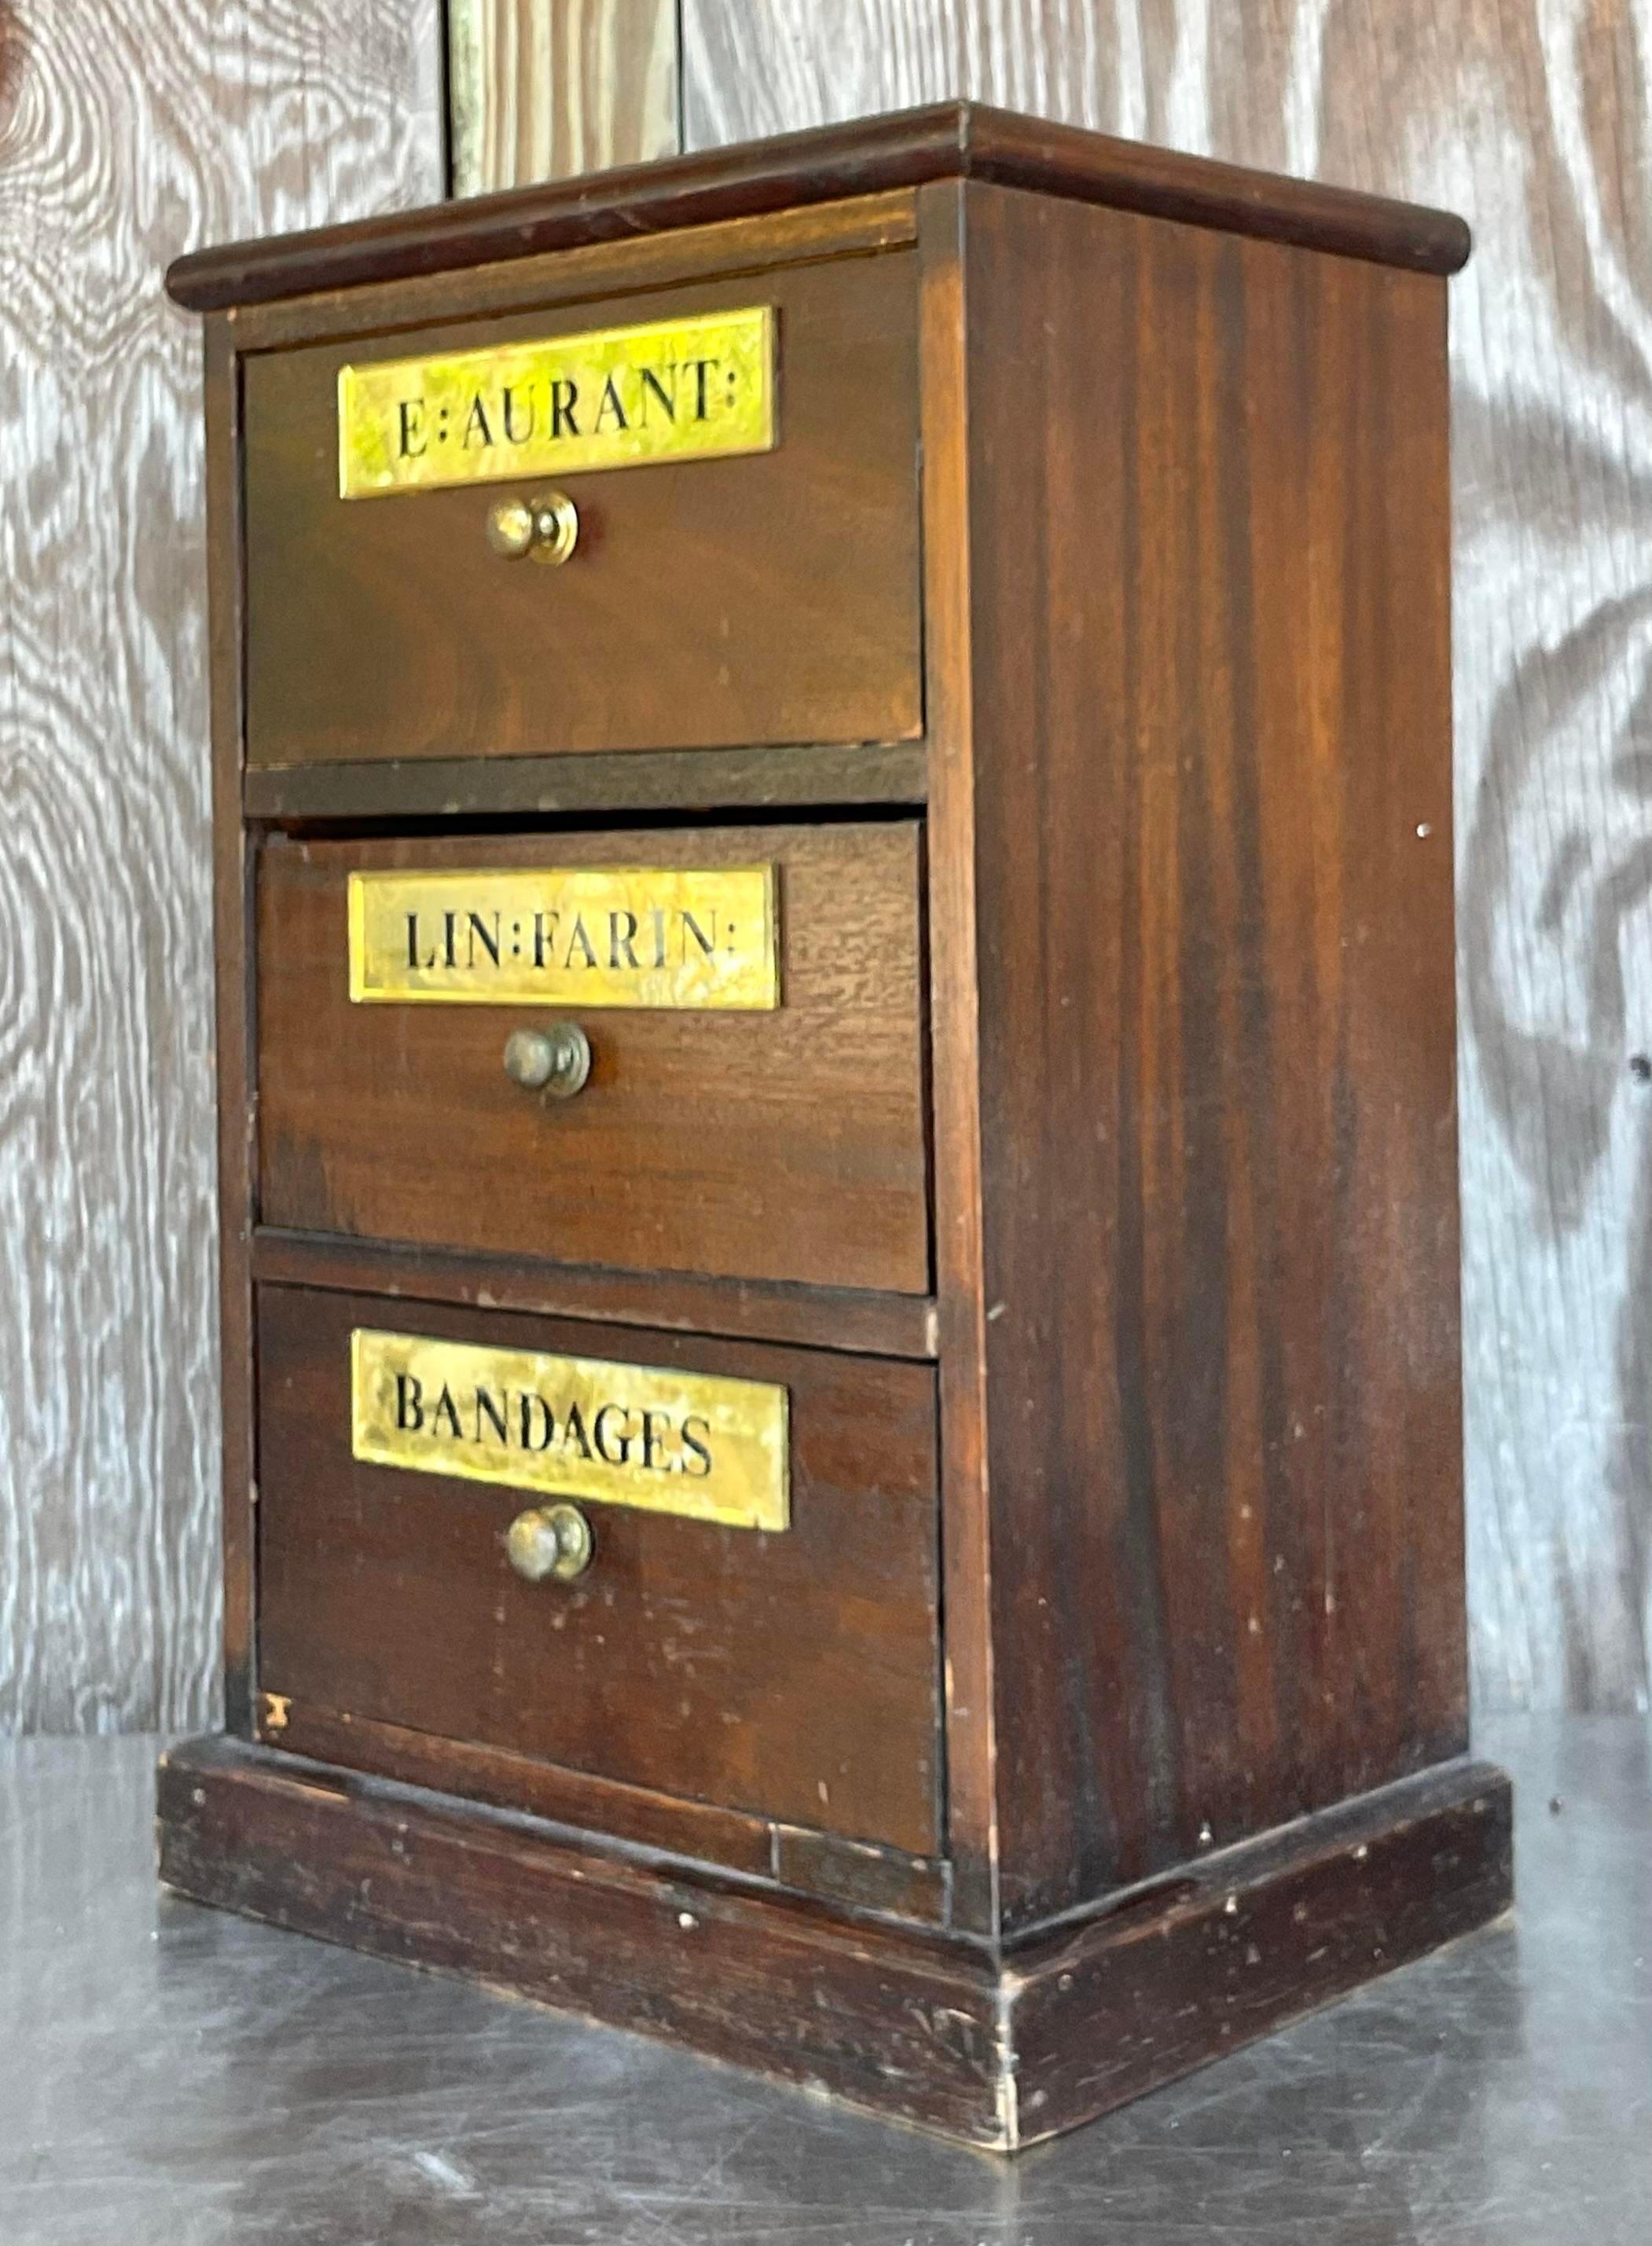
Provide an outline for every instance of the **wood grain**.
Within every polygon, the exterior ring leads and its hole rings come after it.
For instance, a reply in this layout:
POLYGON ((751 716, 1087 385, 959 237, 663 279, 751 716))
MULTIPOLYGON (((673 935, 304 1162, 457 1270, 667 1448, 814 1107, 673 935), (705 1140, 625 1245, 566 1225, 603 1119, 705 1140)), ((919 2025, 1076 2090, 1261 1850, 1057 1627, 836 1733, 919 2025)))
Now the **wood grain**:
POLYGON ((1455 1154, 1445 284, 1439 278, 974 184, 965 193, 975 814, 987 1480, 1003 1916, 1016 1927, 1460 1753, 1466 1744, 1455 1154), (1098 355, 1096 336, 1129 336, 1130 349, 1098 355))
POLYGON ((972 557, 962 230, 965 189, 958 183, 924 194, 921 235, 926 695, 931 763, 928 838, 935 1280, 942 1444, 948 1838, 958 1923, 994 1933, 1000 1923, 1000 1841, 996 1807, 998 1751, 990 1606, 990 1492, 987 1469, 978 974, 980 938, 975 895, 975 735, 971 684, 972 557))
POLYGON ((929 1276, 921 981, 922 915, 918 829, 903 822, 790 827, 707 827, 339 843, 270 838, 262 855, 258 896, 261 1215, 280 1228, 635 1272, 710 1276, 923 1294, 929 1276), (448 1005, 350 1004, 345 883, 354 870, 465 868, 772 865, 775 868, 782 1004, 770 1011, 558 1008, 584 1025, 593 1051, 590 1079, 575 1099, 547 1103, 507 1079, 500 1061, 505 1037, 540 1011, 448 1005), (470 1190, 455 1178, 456 1157, 472 1179, 510 1181, 508 1190, 470 1190))
POLYGON ((446 0, 452 193, 460 197, 654 159, 678 146, 677 21, 675 0, 446 0))
MULTIPOLYGON (((616 191, 612 174, 599 193, 586 180, 452 204, 185 258, 167 272, 167 289, 179 301, 206 310, 201 293, 235 306, 237 339, 248 352, 379 331, 418 328, 452 315, 456 273, 470 276, 459 304, 500 313, 585 303, 623 290, 642 292, 701 279, 710 271, 751 273, 903 246, 915 239, 916 198, 910 187, 834 195, 783 210, 755 202, 748 184, 739 194, 710 186, 698 198, 700 212, 685 221, 672 181, 682 181, 682 165, 656 164, 621 174, 635 192, 616 191)), ((702 159, 695 170, 716 174, 717 165, 702 159)))
POLYGON ((1281 0, 1265 10, 1185 0, 850 0, 827 12, 804 0, 684 0, 684 146, 690 149, 962 93, 1188 149, 1464 210, 1477 229, 1477 255, 1453 289, 1457 780, 1465 1010, 1460 1067, 1469 1547, 1474 1684, 1481 1705, 1646 1706, 1652 1582, 1652 1079, 1630 1064, 1652 1052, 1652 601, 1646 590, 1652 478, 1652 142, 1643 128, 1652 65, 1652 6, 1574 0, 1281 0))
MULTIPOLYGON (((1467 1769, 1457 1313, 1445 278, 1465 248, 1460 221, 954 103, 680 169, 682 201, 612 178, 588 201, 534 187, 455 229, 421 215, 198 260, 172 280, 184 301, 248 286, 283 342, 248 355, 248 697, 262 761, 413 735, 391 763, 575 745, 511 730, 518 701, 590 659, 519 617, 479 697, 418 732, 445 665, 495 623, 453 591, 433 500, 316 601, 343 531, 321 503, 325 382, 342 349, 337 289, 316 304, 328 339, 302 337, 300 280, 355 275, 373 349, 385 290, 422 289, 445 260, 452 299, 430 307, 427 342, 463 322, 543 316, 493 303, 486 245, 520 215, 506 280, 551 238, 534 229, 915 186, 916 249, 786 267, 793 479, 806 501, 826 499, 830 455, 812 466, 797 394, 828 364, 863 420, 896 409, 846 344, 900 338, 921 432, 932 851, 915 820, 819 819, 707 834, 656 818, 648 850, 600 830, 602 813, 558 835, 559 855, 782 860, 787 1006, 718 1058, 717 1024, 697 1018, 605 1025, 549 1181, 479 1018, 344 1019, 341 886, 361 861, 471 856, 478 837, 398 830, 258 838, 256 1088, 221 1072, 222 1094, 255 1120, 257 1174, 227 1185, 225 1223, 282 1228, 289 1265, 326 1262, 319 1290, 258 1280, 257 1745, 193 1749, 162 1784, 165 1852, 199 1892, 363 1944, 509 1979, 965 2133, 1003 2150, 1064 2127, 1499 1909, 1507 1895, 1506 1788, 1467 1769), (507 1251, 509 1284, 561 1252, 634 1275, 624 1334, 426 1290, 414 1330, 434 1338, 602 1356, 778 1383, 788 1399, 792 1515, 783 1534, 590 1501, 589 1576, 548 1591, 520 1582, 501 1547, 520 1497, 458 1475, 412 1484, 349 1439, 354 1331, 389 1316, 373 1269, 416 1252, 451 1275, 507 1251), (708 1291, 926 1285, 919 888, 931 868, 941 1388, 925 1364, 674 1328, 640 1318, 661 1269, 708 1291), (792 312, 823 275, 841 282, 842 322, 803 349, 792 312), (846 1913, 923 1913, 929 1923, 887 1943, 846 1913), (545 1826, 531 1809, 622 1827, 604 1842, 545 1826), (641 1859, 699 1830, 711 1864, 641 1859), (760 1909, 752 1820, 768 1823, 771 1898, 760 1909), (555 1921, 548 1971, 534 1971, 525 1930, 555 1921), (797 1937, 825 2023, 799 2012, 797 1937), (910 1968, 957 1997, 926 2015, 910 1968)), ((704 659, 679 623, 599 664, 594 750, 697 738, 713 697, 668 692, 656 716, 612 715, 649 667, 704 659)), ((818 573, 835 608, 864 591, 876 544, 818 573)), ((763 524, 753 550, 775 578, 811 518, 763 524)), ((515 823, 487 852, 537 860, 547 837, 515 823)), ((814 579, 782 582, 772 615, 820 607, 814 579)), ((240 958, 221 961, 225 1017, 238 1031, 240 958)), ((705 555, 731 573, 744 554, 729 524, 705 555)), ((244 867, 226 863, 226 913, 245 908, 244 867)))
POLYGON ((397 282, 496 265, 508 287, 513 266, 551 250, 580 248, 775 211, 794 221, 807 208, 964 176, 1431 272, 1457 271, 1471 247, 1465 221, 1449 212, 1249 167, 1200 160, 1154 144, 1072 128, 998 107, 953 99, 902 112, 608 173, 277 238, 228 244, 183 258, 167 275, 175 301, 197 310, 263 307, 362 282, 397 282))
POLYGON ((371 0, 303 10, 173 0, 5 0, 0 10, 0 1728, 106 1729, 204 1720, 218 1698, 218 1508, 209 864, 199 328, 166 306, 160 279, 170 258, 207 240, 411 203, 437 191, 440 175, 435 10, 371 0))
MULTIPOLYGON (((662 1366, 784 1385, 789 1398, 792 1525, 772 1535, 614 1504, 592 1504, 597 1555, 577 1585, 526 1583, 507 1565, 503 1534, 526 1500, 513 1489, 355 1461, 350 1455, 350 1331, 386 1322, 385 1301, 266 1287, 260 1293, 260 1689, 296 1704, 520 1754, 620 1781, 932 1855, 939 1838, 937 1528, 934 1374, 926 1367, 841 1355, 422 1306, 404 1330, 465 1342, 662 1366)), ((373 1767, 373 1736, 357 1728, 345 1759, 373 1767)))
POLYGON ((416 333, 252 355, 245 364, 248 766, 899 739, 921 732, 914 275, 904 252, 779 268, 755 284, 748 269, 719 275, 718 237, 709 235, 710 279, 645 298, 618 293, 569 308, 513 311, 487 322, 492 341, 529 340, 740 308, 756 300, 776 308, 783 440, 764 453, 581 473, 579 544, 566 569, 505 563, 487 546, 486 515, 504 485, 464 485, 340 506, 336 486, 338 367, 476 346, 478 316, 493 310, 489 270, 456 278, 444 317, 416 333), (558 657, 524 674, 523 650, 547 644, 558 657))
POLYGON ((928 786, 926 749, 921 740, 895 744, 802 745, 785 749, 579 752, 551 758, 380 760, 342 765, 265 767, 246 773, 241 801, 248 818, 290 824, 391 817, 400 820, 604 813, 611 816, 670 811, 679 813, 887 804, 921 806, 928 786))
POLYGON ((525 1812, 615 1841, 767 1878, 775 1856, 772 1828, 765 1819, 576 1771, 535 1757, 442 1737, 428 1730, 374 1720, 284 1697, 261 1700, 259 1735, 268 1746, 342 1768, 369 1768, 397 1781, 525 1812))
MULTIPOLYGON (((1645 896, 1652 608, 1643 591, 1652 477, 1649 145, 1638 132, 1652 28, 1646 0, 1612 9, 1524 0, 1281 1, 1266 11, 1060 0, 846 0, 844 9, 686 0, 684 105, 690 147, 962 91, 1228 158, 1464 208, 1477 224, 1479 254, 1454 289, 1458 753, 1467 1033, 1462 1056, 1470 1547, 1476 1685, 1483 1703, 1644 1705, 1649 1567, 1652 1094, 1628 1065, 1652 1043, 1652 925, 1645 896)), ((116 38, 142 65, 112 71, 107 10, 14 0, 0 10, 0 235, 8 412, 0 421, 6 509, 0 677, 8 787, 0 1132, 8 1303, 0 1508, 0 1724, 189 1721, 210 1698, 215 1525, 197 1420, 177 1396, 210 1397, 211 1130, 208 1093, 202 684, 192 335, 153 304, 158 267, 180 248, 428 198, 438 187, 432 36, 408 12, 369 0, 297 17, 146 4, 116 38), (106 885, 111 865, 140 884, 71 942, 23 900, 106 885), (21 1399, 75 1336, 85 1393, 67 1419, 21 1399), (91 452, 62 439, 75 371, 113 385, 91 452), (68 195, 58 167, 71 142, 115 150, 154 191, 119 201, 112 172, 78 160, 68 195), (106 464, 138 464, 128 496, 106 464)))
POLYGON ((999 2153, 1014 2152, 1123 2103, 1499 1915, 1511 1897, 1508 1782, 1487 1766, 1458 1762, 1205 1860, 1194 1871, 1002 1955, 928 1929, 843 1919, 710 1870, 636 1861, 530 1817, 509 1816, 220 1739, 173 1749, 158 1773, 161 1878, 187 1895, 379 1956, 459 1974, 778 2075, 999 2153))
POLYGON ((697 1275, 635 1274, 601 1267, 559 1265, 518 1256, 451 1253, 371 1243, 262 1227, 252 1232, 250 1263, 253 1279, 350 1292, 378 1292, 405 1302, 436 1301, 629 1324, 928 1360, 938 1355, 935 1304, 928 1297, 712 1279, 697 1275))

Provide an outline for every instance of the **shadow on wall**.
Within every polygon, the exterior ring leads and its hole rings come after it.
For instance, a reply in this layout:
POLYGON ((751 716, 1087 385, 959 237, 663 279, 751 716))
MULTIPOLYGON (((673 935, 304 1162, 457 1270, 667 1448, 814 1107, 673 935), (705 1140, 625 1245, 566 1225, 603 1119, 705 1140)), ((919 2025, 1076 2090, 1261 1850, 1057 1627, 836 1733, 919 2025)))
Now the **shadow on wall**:
POLYGON ((1459 674, 1492 687, 1473 714, 1484 747, 1465 822, 1458 904, 1467 1032, 1480 1095, 1504 1146, 1479 1151, 1465 1135, 1465 1202, 1479 1296, 1467 1324, 1468 1380, 1485 1398, 1471 1452, 1482 1581, 1470 1585, 1487 1680, 1513 1686, 1525 1666, 1540 1698, 1582 1708, 1647 1706, 1652 1561, 1652 605, 1647 527, 1652 521, 1652 222, 1649 221, 1648 69, 1638 11, 1560 10, 1532 24, 1517 126, 1529 146, 1506 205, 1492 183, 1483 250, 1508 294, 1458 333, 1470 378, 1453 401, 1459 473, 1459 674))
MULTIPOLYGON (((1494 701, 1465 856, 1459 906, 1470 1030, 1479 1052, 1488 1097, 1527 1186, 1534 1222, 1557 1242, 1588 1222, 1591 1189, 1609 1152, 1615 1106, 1625 1087, 1652 1086, 1652 1056, 1632 1039, 1623 963, 1626 927, 1652 893, 1652 834, 1591 831, 1579 814, 1590 807, 1574 788, 1553 793, 1572 815, 1553 825, 1543 782, 1553 758, 1565 752, 1569 724, 1611 700, 1611 681, 1631 670, 1636 684, 1614 746, 1614 789, 1637 807, 1652 800, 1652 587, 1601 605, 1556 644, 1534 648, 1515 667, 1494 701), (1517 854, 1526 854, 1536 823, 1545 824, 1540 891, 1516 956, 1499 939, 1519 909, 1517 854), (1528 1027, 1550 980, 1581 1002, 1581 1023, 1528 1027)), ((1615 1324, 1615 1386, 1619 1407, 1605 1471, 1614 1508, 1615 1588, 1631 1667, 1643 1683, 1648 1674, 1647 1603, 1652 1587, 1652 1461, 1645 1407, 1652 1377, 1652 1147, 1643 1130, 1621 1269, 1624 1282, 1615 1324)), ((1581 1581, 1564 1539, 1554 1542, 1554 1592, 1565 1622, 1567 1702, 1585 1708, 1617 1697, 1591 1651, 1601 1636, 1601 1617, 1590 1614, 1601 1569, 1581 1581)), ((1641 500, 1652 517, 1652 487, 1641 500)))

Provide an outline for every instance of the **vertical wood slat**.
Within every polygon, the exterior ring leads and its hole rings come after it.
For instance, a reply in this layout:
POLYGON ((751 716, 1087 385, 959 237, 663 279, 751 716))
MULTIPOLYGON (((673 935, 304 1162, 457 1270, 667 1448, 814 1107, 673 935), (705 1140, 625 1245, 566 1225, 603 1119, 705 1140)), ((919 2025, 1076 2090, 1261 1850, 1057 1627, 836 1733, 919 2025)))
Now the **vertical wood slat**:
POLYGON ((1652 0, 1275 0, 1266 10, 1206 0, 683 0, 683 143, 690 149, 962 94, 1192 151, 1461 209, 1476 228, 1477 255, 1452 286, 1458 928, 1463 985, 1460 1083, 1470 1595, 1475 1690, 1480 1704, 1646 1708, 1652 1607, 1652 142, 1644 127, 1652 71, 1652 0))
POLYGON ((653 159, 679 147, 677 13, 675 0, 447 0, 452 192, 464 196, 653 159))

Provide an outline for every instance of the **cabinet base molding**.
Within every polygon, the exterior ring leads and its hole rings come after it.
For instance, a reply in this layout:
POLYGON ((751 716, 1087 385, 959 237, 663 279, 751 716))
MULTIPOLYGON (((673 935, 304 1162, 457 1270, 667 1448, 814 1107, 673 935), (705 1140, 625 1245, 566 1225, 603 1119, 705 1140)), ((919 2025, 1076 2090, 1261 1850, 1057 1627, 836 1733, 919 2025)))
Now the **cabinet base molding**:
POLYGON ((161 1759, 158 1788, 160 1876, 184 1895, 386 1958, 473 1977, 611 2025, 647 2032, 986 2149, 1009 2154, 1098 2116, 1499 1916, 1512 1902, 1511 1802, 1507 1780, 1491 1765, 1456 1760, 1207 1856, 996 1951, 962 1936, 867 1916, 509 1813, 230 1739, 208 1737, 178 1746, 161 1759))

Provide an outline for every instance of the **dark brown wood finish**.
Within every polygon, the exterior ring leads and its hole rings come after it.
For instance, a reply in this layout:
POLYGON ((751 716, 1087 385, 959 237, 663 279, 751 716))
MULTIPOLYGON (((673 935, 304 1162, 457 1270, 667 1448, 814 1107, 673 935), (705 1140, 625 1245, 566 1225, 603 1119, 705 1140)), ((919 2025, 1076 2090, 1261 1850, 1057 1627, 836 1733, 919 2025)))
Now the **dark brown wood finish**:
POLYGON ((268 840, 258 869, 261 1215, 274 1226, 580 1264, 927 1294, 930 1274, 920 974, 922 908, 917 827, 901 823, 658 830, 340 842, 268 840), (349 874, 366 869, 630 865, 776 866, 782 1004, 772 1012, 554 1008, 582 1024, 592 1046, 591 1079, 575 1099, 548 1103, 513 1085, 501 1066, 505 1038, 541 1011, 522 1007, 350 1004, 345 890, 349 874))
POLYGON ((729 1881, 605 1854, 536 1821, 218 1739, 174 1748, 160 1771, 161 1877, 186 1894, 381 1956, 466 1974, 812 2086, 996 2151, 1012 2151, 1105 2112, 1498 1915, 1511 1897, 1507 1781, 1484 1765, 1456 1764, 1287 1831, 1214 1855, 1177 1881, 996 1959, 989 1950, 938 1934, 830 1915, 729 1881))
POLYGON ((964 255, 972 518, 972 696, 991 1592, 1003 1923, 1015 1926, 1460 1751, 1466 1740, 1458 1329, 1445 289, 1437 279, 984 187, 968 191, 964 255))
POLYGON ((246 773, 242 800, 248 819, 300 825, 393 819, 406 820, 591 813, 621 813, 885 805, 922 806, 927 790, 926 752, 921 742, 603 754, 588 752, 552 758, 397 761, 256 768, 246 773))
POLYGON ((229 1626, 235 1719, 265 1745, 191 1746, 162 1775, 166 1875, 206 1898, 651 2029, 1003 2151, 1069 2127, 1496 1914, 1509 1897, 1506 1787, 1465 1746, 1457 1316, 1444 285, 1466 236, 1446 221, 958 108, 185 266, 183 292, 248 292, 213 329, 229 1626), (448 593, 461 493, 322 506, 331 370, 343 359, 770 299, 811 309, 813 404, 785 412, 774 491, 731 500, 733 462, 580 480, 642 511, 680 583, 629 637, 618 601, 565 643, 515 616, 509 641, 448 593), (352 1460, 347 1346, 354 1325, 779 1380, 792 1398, 795 1524, 770 1536, 597 1504, 598 1562, 574 1587, 520 1582, 500 1543, 524 1494, 352 1460), (505 1081, 500 1049, 532 1010, 348 1005, 343 879, 350 867, 740 863, 780 864, 784 1005, 775 1016, 585 1011, 598 1063, 587 1092, 554 1114, 505 1081), (726 548, 761 585, 710 684, 706 568, 726 548), (241 754, 241 563, 275 700, 251 769, 241 754), (255 415, 248 542, 235 517, 237 367, 255 415), (258 1552, 251 1554, 253 1302, 258 1303, 258 1552))
POLYGON ((382 1777, 531 1814, 569 1830, 674 1857, 686 1867, 713 1865, 864 1911, 939 1925, 948 1917, 949 1867, 943 1860, 921 1857, 562 1767, 537 1759, 295 1702, 288 1696, 262 1695, 256 1736, 265 1744, 336 1766, 368 1768, 382 1777))
POLYGON ((293 1703, 523 1754, 622 1781, 931 1855, 940 1841, 935 1383, 928 1368, 843 1356, 546 1321, 266 1287, 260 1290, 260 1686, 293 1703), (508 1567, 502 1539, 527 1498, 518 1490, 357 1462, 350 1455, 350 1334, 357 1326, 779 1383, 791 1399, 792 1527, 772 1535, 593 1501, 597 1556, 574 1585, 523 1582, 508 1567))
POLYGON ((949 1917, 950 1867, 944 1860, 925 1859, 844 1839, 836 1834, 778 1824, 772 1827, 773 1877, 785 1888, 827 1898, 845 1906, 905 1921, 944 1924, 949 1917))
POLYGON ((914 273, 910 254, 895 252, 722 279, 654 294, 492 315, 479 335, 481 307, 421 331, 250 355, 244 363, 248 766, 899 739, 921 732, 914 273), (756 301, 777 309, 780 442, 771 452, 734 459, 669 460, 568 477, 580 514, 579 545, 565 568, 502 562, 486 542, 487 512, 503 493, 533 491, 555 477, 340 500, 337 489, 337 382, 339 368, 744 307, 756 301))
POLYGON ((925 191, 921 210, 927 697, 930 729, 929 882, 935 1277, 942 1441, 948 1843, 954 1868, 953 1909, 957 1923, 989 1937, 998 1930, 1000 1839, 996 1804, 997 1730, 990 1610, 989 1494, 987 1461, 978 984, 971 635, 972 568, 962 187, 947 185, 925 191))
POLYGON ((929 1297, 650 1273, 644 1275, 588 1267, 555 1266, 528 1259, 402 1248, 261 1227, 253 1232, 250 1259, 253 1279, 355 1293, 371 1292, 411 1303, 431 1301, 638 1325, 923 1360, 935 1358, 938 1349, 935 1303, 929 1297))
POLYGON ((1457 270, 1469 253, 1468 229, 1451 214, 1198 159, 962 101, 948 103, 562 182, 302 234, 201 251, 177 261, 167 277, 174 299, 198 310, 248 305, 369 282, 449 272, 550 251, 945 180, 990 181, 1436 273, 1457 270))
POLYGON ((210 583, 209 671, 214 854, 214 1002, 218 1083, 219 1314, 221 1358, 225 1722, 231 1732, 251 1737, 256 1668, 255 1348, 249 1252, 255 1190, 256 1134, 254 964, 251 935, 255 852, 241 820, 241 432, 238 368, 228 318, 214 316, 204 323, 207 539, 210 583))
POLYGON ((1012 1949, 1006 1963, 1015 1982, 1010 2032, 1017 2062, 1016 2134, 1023 2145, 1052 2135, 1220 2057, 1284 2020, 1320 2005, 1500 1916, 1513 1901, 1512 1803, 1507 1779, 1488 1765, 1456 1760, 1227 1850, 1122 1897, 1115 1908, 1012 1949))
POLYGON ((621 1843, 767 1879, 774 1861, 774 1827, 765 1818, 561 1766, 537 1757, 334 1710, 267 1691, 259 1698, 257 1737, 268 1746, 336 1766, 366 1769, 398 1781, 533 1814, 568 1828, 600 1833, 621 1843))
POLYGON ((363 334, 385 335, 481 311, 493 313, 588 303, 620 291, 640 296, 723 274, 762 274, 778 267, 877 252, 909 244, 916 238, 916 197, 899 190, 809 207, 771 210, 750 218, 643 235, 409 278, 389 279, 291 298, 238 306, 230 315, 239 348, 248 353, 363 334))

